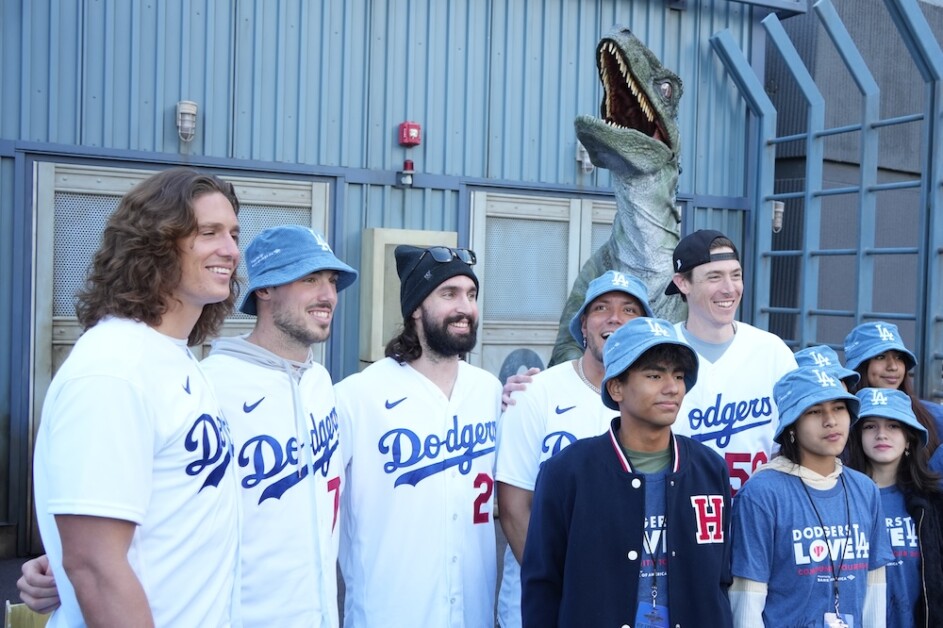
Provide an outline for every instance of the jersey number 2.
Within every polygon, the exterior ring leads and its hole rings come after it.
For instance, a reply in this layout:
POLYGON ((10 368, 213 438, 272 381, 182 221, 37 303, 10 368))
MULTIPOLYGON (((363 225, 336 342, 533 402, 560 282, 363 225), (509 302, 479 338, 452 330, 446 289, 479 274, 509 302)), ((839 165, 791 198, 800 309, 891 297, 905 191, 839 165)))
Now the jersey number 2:
POLYGON ((486 508, 490 501, 493 491, 493 479, 486 473, 479 473, 474 480, 473 486, 477 489, 485 489, 474 499, 473 524, 489 523, 489 513, 486 508))

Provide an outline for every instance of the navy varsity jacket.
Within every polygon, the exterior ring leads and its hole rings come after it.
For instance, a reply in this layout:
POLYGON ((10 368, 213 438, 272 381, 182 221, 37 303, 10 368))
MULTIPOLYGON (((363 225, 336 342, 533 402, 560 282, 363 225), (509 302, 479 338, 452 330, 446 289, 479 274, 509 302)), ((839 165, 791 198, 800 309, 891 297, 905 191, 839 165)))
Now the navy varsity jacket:
MULTIPOLYGON (((615 418, 607 434, 576 442, 544 463, 538 476, 521 570, 523 628, 545 628, 549 626, 631 627, 635 623, 640 565, 643 554, 645 474, 633 472, 616 439, 621 419, 615 418)), ((668 604, 671 627, 731 627, 732 617, 727 591, 732 579, 730 571, 730 509, 729 476, 724 460, 709 448, 686 437, 671 434, 672 459, 667 476, 668 604)))

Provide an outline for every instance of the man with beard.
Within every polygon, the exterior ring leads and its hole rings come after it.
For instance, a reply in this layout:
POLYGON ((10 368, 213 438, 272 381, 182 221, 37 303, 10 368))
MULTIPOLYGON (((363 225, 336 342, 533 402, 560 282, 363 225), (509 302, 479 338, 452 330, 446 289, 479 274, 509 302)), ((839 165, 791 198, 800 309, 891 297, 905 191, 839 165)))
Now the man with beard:
POLYGON ((615 413, 602 403, 600 384, 604 376, 603 347, 607 338, 628 321, 641 316, 653 317, 645 285, 638 278, 615 271, 608 271, 589 284, 583 304, 570 322, 570 332, 585 348, 582 357, 552 367, 536 375, 526 389, 513 395, 514 403, 510 404, 500 420, 495 475, 501 526, 508 540, 498 604, 498 619, 502 628, 521 627, 520 559, 523 555, 538 472, 544 462, 578 440, 606 433, 615 413))
MULTIPOLYGON (((241 539, 241 603, 243 626, 338 627, 336 563, 338 548, 338 506, 341 483, 341 466, 334 396, 330 374, 312 359, 311 345, 327 340, 338 293, 356 281, 357 272, 336 258, 321 235, 308 228, 292 225, 266 229, 250 243, 245 254, 250 286, 239 310, 257 317, 253 331, 246 336, 217 339, 201 367, 217 396, 234 442, 242 506, 241 539)), ((18 585, 22 599, 37 612, 47 612, 58 603, 56 587, 46 573, 45 556, 26 563, 18 585)), ((228 524, 238 529, 238 520, 228 524)))
POLYGON ((471 267, 476 261, 473 251, 443 247, 419 248, 402 245, 395 249, 404 330, 387 344, 386 357, 338 384, 335 389, 348 479, 343 493, 340 562, 346 585, 345 627, 492 626, 496 570, 492 501, 496 419, 500 410, 501 386, 494 376, 461 360, 476 345, 478 280, 471 267))
POLYGON ((201 364, 214 387, 232 431, 242 498, 241 597, 244 626, 338 627, 336 562, 339 542, 338 511, 342 471, 332 380, 324 367, 314 361, 311 346, 327 340, 339 292, 357 280, 356 271, 336 258, 324 238, 309 228, 291 225, 266 229, 249 244, 245 257, 249 280, 248 292, 239 309, 257 317, 253 331, 246 336, 217 339, 210 355, 201 364))

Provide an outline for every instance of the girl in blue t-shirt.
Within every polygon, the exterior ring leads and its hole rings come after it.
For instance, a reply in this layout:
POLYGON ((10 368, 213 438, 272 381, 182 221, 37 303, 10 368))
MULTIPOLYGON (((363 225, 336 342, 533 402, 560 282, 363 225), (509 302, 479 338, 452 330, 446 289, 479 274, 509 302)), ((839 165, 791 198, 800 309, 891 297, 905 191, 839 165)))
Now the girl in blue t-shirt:
POLYGON ((893 560, 884 523, 878 489, 866 475, 844 467, 838 457, 845 446, 852 423, 857 419, 859 400, 845 390, 833 369, 805 366, 785 374, 772 390, 779 412, 779 423, 773 438, 781 447, 780 454, 754 474, 735 497, 732 514, 732 569, 734 580, 729 593, 736 627, 779 626, 827 628, 883 628, 886 611, 884 566, 893 560))
POLYGON ((888 593, 887 624, 888 628, 906 628, 912 626, 938 626, 943 624, 943 535, 943 495, 939 487, 939 476, 929 470, 926 460, 927 431, 914 414, 910 397, 901 391, 875 388, 865 388, 856 393, 860 401, 859 422, 853 427, 849 447, 849 466, 868 474, 879 488, 890 541, 896 560, 886 568, 888 593))

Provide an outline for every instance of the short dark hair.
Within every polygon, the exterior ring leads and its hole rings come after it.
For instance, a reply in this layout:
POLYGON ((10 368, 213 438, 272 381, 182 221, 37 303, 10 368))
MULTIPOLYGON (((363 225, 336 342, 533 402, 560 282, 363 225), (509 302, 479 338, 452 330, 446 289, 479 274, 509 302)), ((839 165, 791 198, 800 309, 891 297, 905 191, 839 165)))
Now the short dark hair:
MULTIPOLYGON (((216 177, 186 168, 175 168, 155 174, 138 184, 123 197, 114 213, 109 217, 83 287, 77 294, 76 313, 83 328, 88 329, 109 315, 136 320, 152 326, 158 326, 171 305, 170 300, 181 279, 179 240, 194 233, 198 226, 192 203, 206 194, 219 192, 227 198, 238 216, 239 204, 233 185, 216 177)), ((234 273, 230 280, 229 296, 226 300, 204 306, 202 313, 189 335, 188 342, 192 347, 217 333, 224 320, 231 312, 239 291, 238 281, 234 273)))
MULTIPOLYGON (((730 248, 736 251, 737 249, 733 242, 728 238, 724 236, 721 236, 716 238, 710 243, 709 250, 712 251, 722 248, 730 248)), ((694 267, 678 274, 688 282, 692 282, 694 267)), ((679 292, 683 302, 687 301, 685 293, 679 292)))

